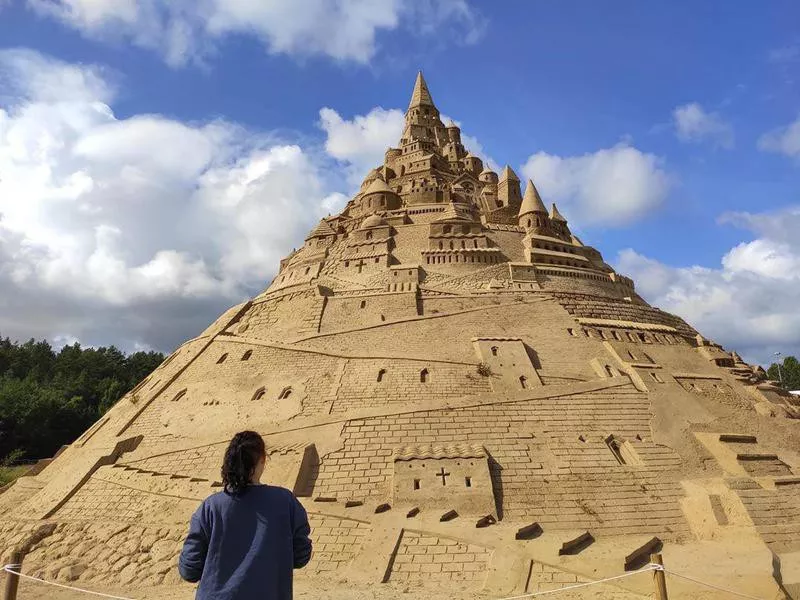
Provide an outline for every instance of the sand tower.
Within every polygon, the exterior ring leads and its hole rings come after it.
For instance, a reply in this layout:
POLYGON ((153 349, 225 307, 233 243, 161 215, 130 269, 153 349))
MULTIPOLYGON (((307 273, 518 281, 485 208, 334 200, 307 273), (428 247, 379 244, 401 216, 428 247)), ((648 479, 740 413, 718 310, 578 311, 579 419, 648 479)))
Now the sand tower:
MULTIPOLYGON (((532 181, 524 183, 508 165, 498 175, 463 145, 458 126, 444 124, 421 73, 415 81, 402 135, 340 214, 321 220, 298 249, 281 261, 277 276, 259 296, 227 311, 204 331, 186 343, 39 473, 20 479, 0 494, 0 548, 28 545, 22 570, 48 578, 105 587, 165 585, 176 581, 175 562, 189 516, 205 496, 219 490, 219 463, 230 434, 245 428, 262 432, 269 449, 268 480, 292 489, 309 511, 316 550, 311 565, 298 577, 346 577, 351 585, 399 582, 424 588, 483 589, 495 595, 531 592, 618 574, 661 545, 672 566, 753 593, 777 593, 780 585, 800 599, 800 408, 758 369, 705 338, 683 320, 649 305, 637 293, 633 281, 611 268, 597 250, 576 237, 555 204, 548 208, 532 181)), ((640 593, 650 591, 650 582, 630 577, 618 585, 640 593)))

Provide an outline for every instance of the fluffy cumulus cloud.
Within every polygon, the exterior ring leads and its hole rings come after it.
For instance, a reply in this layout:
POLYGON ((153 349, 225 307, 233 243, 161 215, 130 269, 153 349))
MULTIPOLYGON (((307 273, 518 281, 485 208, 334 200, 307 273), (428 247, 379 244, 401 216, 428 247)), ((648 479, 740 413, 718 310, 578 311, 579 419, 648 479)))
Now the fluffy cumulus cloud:
MULTIPOLYGON (((326 107, 321 109, 319 125, 326 135, 325 149, 328 154, 343 163, 347 169, 348 179, 351 186, 357 186, 369 170, 383 163, 386 148, 397 146, 402 134, 404 123, 404 111, 399 109, 385 109, 377 106, 364 115, 357 115, 349 120, 344 118, 334 109, 326 107)), ((462 134, 462 142, 468 150, 481 157, 485 156, 484 148, 475 137, 462 134)), ((497 164, 489 157, 487 160, 491 167, 497 170, 497 164)), ((442 114, 442 122, 447 123, 454 120, 442 114)))
POLYGON ((438 36, 444 35, 470 44, 481 36, 483 20, 467 0, 100 0, 27 0, 28 4, 41 15, 54 18, 90 37, 113 40, 123 37, 142 47, 161 52, 170 64, 179 65, 202 58, 214 49, 215 44, 225 36, 239 34, 255 36, 263 42, 268 52, 300 56, 325 55, 334 59, 367 63, 376 52, 376 37, 379 32, 393 30, 404 24, 411 30, 438 36))
POLYGON ((672 115, 675 132, 679 140, 692 143, 709 142, 718 148, 731 149, 734 144, 734 137, 733 128, 718 113, 706 111, 699 103, 690 103, 674 108, 672 115))
POLYGON ((618 270, 634 277, 639 293, 659 307, 682 316, 703 334, 730 349, 735 349, 752 362, 767 364, 774 359, 774 351, 800 356, 800 277, 800 241, 796 236, 800 223, 800 205, 779 212, 762 214, 737 213, 723 216, 721 222, 746 228, 754 234, 754 239, 736 245, 723 256, 718 268, 668 266, 629 249, 621 252, 617 260, 618 270))
POLYGON ((521 170, 524 176, 533 180, 544 200, 556 202, 568 218, 573 218, 584 225, 618 226, 628 224, 640 218, 660 205, 669 191, 671 179, 663 167, 661 159, 622 142, 614 147, 583 155, 565 157, 539 152, 529 157, 521 170))
POLYGON ((785 126, 777 128, 761 136, 758 142, 758 146, 761 151, 780 153, 792 158, 800 160, 800 115, 796 120, 785 126))
POLYGON ((348 173, 351 184, 357 185, 362 177, 371 169, 382 163, 386 149, 397 144, 401 136, 404 123, 404 112, 398 109, 384 109, 380 107, 374 108, 365 115, 356 115, 350 120, 343 119, 334 109, 326 107, 320 110, 320 126, 326 135, 325 148, 328 154, 348 165, 348 173))
POLYGON ((330 193, 319 157, 310 150, 220 121, 190 125, 155 115, 138 115, 119 120, 111 109, 116 91, 98 67, 65 64, 29 51, 1 51, 0 56, 0 87, 9 92, 0 103, 0 283, 4 290, 0 320, 2 335, 76 338, 88 343, 113 341, 127 348, 144 345, 166 350, 204 328, 224 308, 266 286, 283 254, 325 213, 340 207, 342 196, 330 193))

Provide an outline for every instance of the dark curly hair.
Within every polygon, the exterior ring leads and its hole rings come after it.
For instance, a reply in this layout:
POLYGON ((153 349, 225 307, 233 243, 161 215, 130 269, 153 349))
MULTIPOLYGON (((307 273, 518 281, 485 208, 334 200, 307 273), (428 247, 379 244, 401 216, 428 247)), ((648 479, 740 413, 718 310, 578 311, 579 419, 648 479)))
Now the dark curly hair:
POLYGON ((257 433, 253 431, 243 431, 236 434, 231 441, 226 450, 222 467, 221 474, 225 492, 234 495, 240 495, 246 490, 257 464, 261 459, 266 457, 266 448, 263 438, 257 433))

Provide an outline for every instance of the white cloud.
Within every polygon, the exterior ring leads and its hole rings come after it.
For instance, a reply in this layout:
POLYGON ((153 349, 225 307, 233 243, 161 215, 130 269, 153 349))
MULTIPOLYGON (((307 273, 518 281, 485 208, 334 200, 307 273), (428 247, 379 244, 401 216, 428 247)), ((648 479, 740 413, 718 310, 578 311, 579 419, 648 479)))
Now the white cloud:
POLYGON ((800 159, 800 115, 796 120, 785 126, 777 128, 761 136, 758 142, 758 148, 763 151, 779 153, 793 158, 800 159))
POLYGON ((15 92, 12 98, 0 101, 0 283, 4 290, 0 329, 5 336, 74 336, 87 342, 112 340, 129 347, 141 344, 167 350, 189 336, 198 333, 227 306, 265 287, 282 257, 325 212, 339 208, 343 197, 331 193, 315 152, 222 121, 190 125, 156 115, 138 115, 118 120, 109 104, 114 95, 96 67, 70 65, 30 52, 0 51, 0 70, 15 92))
POLYGON ((718 147, 731 150, 734 144, 734 134, 731 125, 724 121, 718 113, 708 112, 698 103, 690 103, 674 108, 672 116, 676 134, 680 141, 697 143, 707 141, 718 147))
POLYGON ((529 157, 521 170, 524 176, 533 180, 546 202, 556 202, 568 218, 572 217, 584 226, 593 224, 614 226, 631 223, 658 207, 665 198, 671 185, 671 177, 663 170, 661 159, 627 144, 622 143, 610 148, 579 156, 565 157, 539 152, 529 157))
POLYGON ((397 144, 401 136, 404 123, 404 112, 398 109, 384 109, 378 106, 365 115, 355 115, 352 120, 345 120, 333 109, 326 107, 320 110, 320 126, 326 134, 325 148, 328 154, 337 159, 349 164, 348 171, 349 179, 352 185, 357 185, 368 171, 382 163, 386 149, 397 144))
POLYGON ((683 317, 703 334, 730 349, 739 351, 746 359, 764 364, 770 361, 775 351, 800 356, 800 276, 800 242, 783 238, 785 233, 800 228, 800 205, 775 213, 754 214, 742 213, 725 217, 722 221, 745 226, 760 237, 734 246, 720 259, 720 268, 688 267, 672 267, 641 255, 630 249, 619 253, 616 266, 620 271, 633 277, 640 293, 653 304, 683 317))
POLYGON ((161 52, 171 65, 181 65, 193 60, 202 60, 224 36, 240 34, 252 35, 263 42, 269 53, 297 56, 323 55, 342 61, 368 62, 377 51, 376 38, 379 32, 393 30, 405 23, 410 30, 440 37, 451 30, 448 37, 468 43, 476 42, 483 30, 483 19, 465 0, 272 0, 28 0, 28 4, 41 15, 53 17, 91 37, 114 40, 126 37, 139 46, 161 52))
MULTIPOLYGON (((352 186, 357 186, 369 170, 383 163, 385 151, 390 147, 396 147, 401 137, 404 125, 404 111, 399 109, 372 108, 366 115, 356 115, 350 120, 345 119, 332 108, 326 107, 320 110, 320 120, 319 125, 326 134, 325 150, 331 156, 345 163, 349 181, 352 186)), ((485 151, 477 138, 462 133, 462 142, 468 150, 481 157, 485 156, 485 151)), ((488 160, 491 167, 497 170, 497 164, 489 157, 488 160)), ((442 122, 447 123, 453 119, 442 114, 442 122)))

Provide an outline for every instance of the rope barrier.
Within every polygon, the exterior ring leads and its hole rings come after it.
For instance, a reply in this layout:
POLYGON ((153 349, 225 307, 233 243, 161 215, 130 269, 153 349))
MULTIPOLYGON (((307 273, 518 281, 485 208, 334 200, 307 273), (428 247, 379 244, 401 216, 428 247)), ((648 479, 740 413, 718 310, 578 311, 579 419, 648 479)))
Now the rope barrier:
POLYGON ((14 569, 18 569, 22 566, 18 564, 8 564, 3 567, 3 570, 8 573, 27 579, 58 587, 77 591, 98 596, 115 600, 136 600, 132 598, 112 595, 85 589, 52 582, 29 575, 24 574, 14 569))
POLYGON ((664 572, 669 575, 684 579, 707 587, 752 600, 765 600, 762 598, 753 596, 705 582, 665 569, 664 572))
MULTIPOLYGON (((670 570, 666 570, 662 565, 651 563, 641 569, 628 573, 603 579, 563 587, 555 589, 502 598, 498 600, 520 600, 524 598, 532 598, 605 583, 637 575, 642 573, 654 571, 662 571, 668 575, 684 579, 703 586, 751 600, 764 600, 764 599, 702 581, 670 570)), ((117 596, 53 582, 19 572, 20 564, 8 564, 3 567, 3 571, 20 577, 61 588, 73 590, 115 600, 136 600, 128 597, 117 596)))
POLYGON ((499 599, 500 600, 516 600, 541 596, 565 591, 604 583, 652 571, 660 571, 664 570, 663 566, 651 563, 638 570, 613 577, 582 583, 545 591, 531 593, 499 599))

